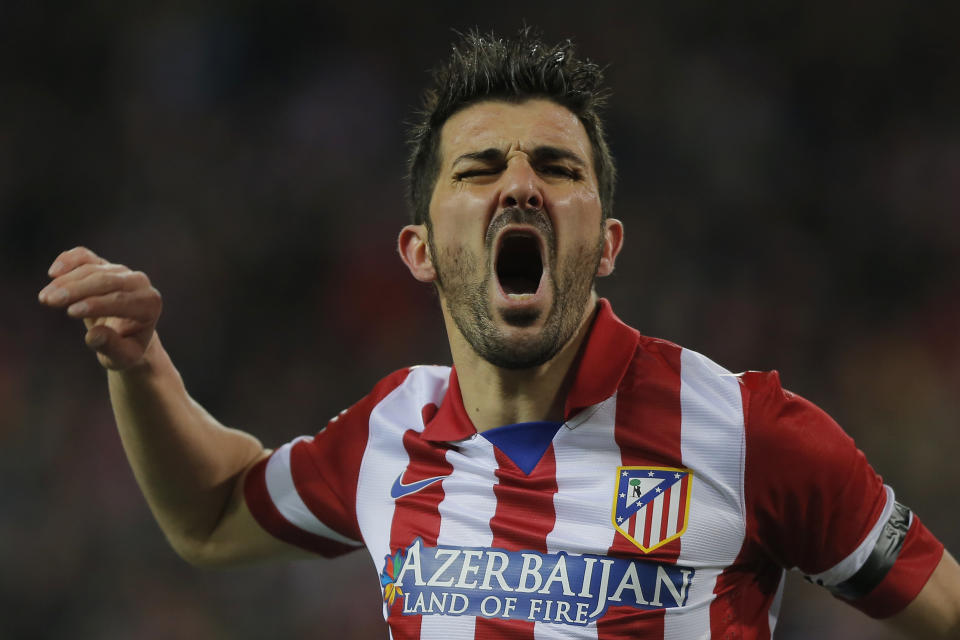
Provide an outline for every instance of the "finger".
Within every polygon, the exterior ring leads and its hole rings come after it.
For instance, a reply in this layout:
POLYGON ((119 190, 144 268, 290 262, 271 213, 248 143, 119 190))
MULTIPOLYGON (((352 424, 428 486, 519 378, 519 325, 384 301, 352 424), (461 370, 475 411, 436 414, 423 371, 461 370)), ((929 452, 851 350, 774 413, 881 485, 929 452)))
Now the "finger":
POLYGON ((82 297, 102 294, 112 290, 128 290, 133 288, 138 284, 148 284, 145 274, 141 274, 125 283, 122 279, 124 275, 134 273, 122 265, 104 264, 85 264, 55 279, 39 292, 38 298, 41 302, 53 306, 62 306, 73 302, 82 297))
POLYGON ((102 364, 111 369, 125 369, 139 362, 145 351, 145 346, 137 341, 123 338, 116 332, 105 325, 96 325, 88 331, 85 337, 86 345, 97 353, 102 364))
POLYGON ((79 246, 63 252, 55 259, 48 270, 49 277, 55 277, 71 270, 82 264, 90 263, 97 264, 104 264, 108 262, 100 257, 86 247, 79 246))
POLYGON ((83 318, 82 320, 85 326, 88 330, 99 325, 104 324, 109 328, 116 332, 122 337, 128 337, 142 331, 153 323, 144 323, 131 319, 98 317, 100 318, 83 318))
POLYGON ((82 298, 68 307, 67 312, 71 317, 78 318, 113 317, 133 320, 142 323, 156 322, 162 308, 162 300, 158 291, 152 287, 137 289, 133 291, 112 291, 103 295, 95 295, 82 298))

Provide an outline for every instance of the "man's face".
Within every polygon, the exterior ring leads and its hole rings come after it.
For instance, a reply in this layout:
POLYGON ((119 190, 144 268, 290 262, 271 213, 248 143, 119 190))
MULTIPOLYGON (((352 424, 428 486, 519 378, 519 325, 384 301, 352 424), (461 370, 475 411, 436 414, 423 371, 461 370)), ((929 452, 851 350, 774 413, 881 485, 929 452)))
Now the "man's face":
POLYGON ((445 124, 441 132, 440 153, 441 166, 430 204, 429 244, 441 300, 462 335, 480 356, 497 366, 513 369, 533 367, 550 360, 575 333, 592 300, 592 287, 604 247, 604 224, 589 139, 580 121, 570 111, 548 100, 537 99, 518 104, 495 101, 480 102, 455 114, 445 124))

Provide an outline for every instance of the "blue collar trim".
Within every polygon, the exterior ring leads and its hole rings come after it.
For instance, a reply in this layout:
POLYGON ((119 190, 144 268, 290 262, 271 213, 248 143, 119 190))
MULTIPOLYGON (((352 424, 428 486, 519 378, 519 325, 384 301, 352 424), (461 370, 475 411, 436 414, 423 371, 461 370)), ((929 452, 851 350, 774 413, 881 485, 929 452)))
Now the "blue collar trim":
POLYGON ((503 453, 508 456, 513 463, 527 475, 531 473, 541 459, 562 425, 562 422, 540 421, 506 425, 485 431, 480 434, 499 449, 503 453))

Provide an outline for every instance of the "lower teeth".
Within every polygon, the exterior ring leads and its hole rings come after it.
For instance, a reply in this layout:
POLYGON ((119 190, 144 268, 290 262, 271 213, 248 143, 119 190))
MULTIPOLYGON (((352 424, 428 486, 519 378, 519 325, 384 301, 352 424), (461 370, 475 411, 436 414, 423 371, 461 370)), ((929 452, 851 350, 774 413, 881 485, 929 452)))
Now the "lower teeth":
POLYGON ((508 293, 507 296, 511 299, 520 301, 530 299, 535 295, 532 293, 508 293))

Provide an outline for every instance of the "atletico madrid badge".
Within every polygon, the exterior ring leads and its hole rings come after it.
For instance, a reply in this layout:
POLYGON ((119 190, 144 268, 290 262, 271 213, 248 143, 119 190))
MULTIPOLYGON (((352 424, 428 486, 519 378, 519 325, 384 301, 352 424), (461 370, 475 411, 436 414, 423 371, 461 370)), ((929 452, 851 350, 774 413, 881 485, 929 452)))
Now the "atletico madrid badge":
POLYGON ((693 474, 692 470, 679 468, 622 466, 618 470, 617 488, 613 503, 612 520, 616 529, 646 554, 681 536, 687 528, 693 474))

